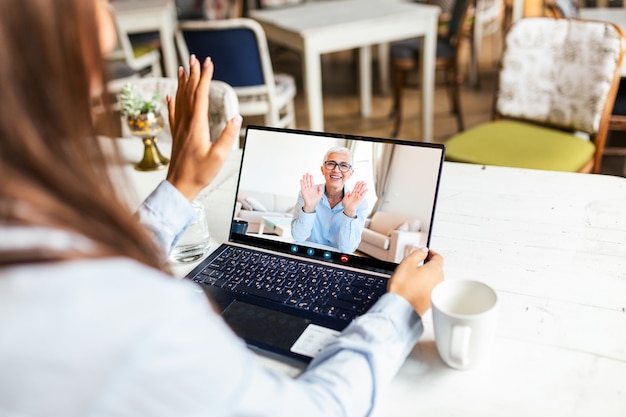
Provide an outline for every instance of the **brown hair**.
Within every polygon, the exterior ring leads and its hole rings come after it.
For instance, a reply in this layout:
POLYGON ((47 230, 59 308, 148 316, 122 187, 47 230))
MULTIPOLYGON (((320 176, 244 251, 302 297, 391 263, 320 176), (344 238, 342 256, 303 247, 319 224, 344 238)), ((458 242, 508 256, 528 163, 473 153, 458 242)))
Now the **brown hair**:
POLYGON ((69 231, 86 237, 95 243, 95 249, 86 253, 68 250, 56 252, 35 250, 0 252, 0 264, 24 262, 72 259, 78 257, 128 256, 148 265, 160 267, 159 251, 133 215, 117 196, 105 163, 105 155, 97 137, 92 108, 91 82, 98 73, 104 86, 106 78, 96 24, 95 0, 3 0, 0 16, 0 92, 0 213, 0 223, 8 225, 38 226, 69 231))

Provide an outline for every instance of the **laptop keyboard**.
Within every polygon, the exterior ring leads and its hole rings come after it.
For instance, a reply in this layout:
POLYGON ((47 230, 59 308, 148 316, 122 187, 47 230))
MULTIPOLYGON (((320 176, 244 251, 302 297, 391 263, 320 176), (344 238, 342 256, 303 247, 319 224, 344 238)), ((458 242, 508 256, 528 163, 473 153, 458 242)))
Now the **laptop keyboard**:
POLYGON ((351 319, 366 312, 386 290, 388 278, 338 268, 331 265, 325 265, 312 262, 284 257, 250 249, 229 246, 203 270, 192 279, 197 282, 228 289, 238 293, 256 296, 297 309, 303 310, 343 319, 351 319))

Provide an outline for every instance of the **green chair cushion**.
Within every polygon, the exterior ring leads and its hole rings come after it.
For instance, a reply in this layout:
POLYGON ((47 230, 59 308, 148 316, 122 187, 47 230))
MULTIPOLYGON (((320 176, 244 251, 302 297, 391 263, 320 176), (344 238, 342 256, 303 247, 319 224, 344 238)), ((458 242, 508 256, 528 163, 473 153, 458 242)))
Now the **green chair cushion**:
POLYGON ((156 49, 154 46, 150 45, 145 45, 141 44, 143 45, 133 45, 132 47, 134 56, 137 58, 149 53, 156 49))
POLYGON ((500 120, 483 124, 459 133, 450 138, 446 143, 446 160, 450 161, 480 164, 560 171, 578 172, 593 157, 595 150, 594 144, 590 141, 578 137, 571 133, 520 122, 505 120, 500 120))

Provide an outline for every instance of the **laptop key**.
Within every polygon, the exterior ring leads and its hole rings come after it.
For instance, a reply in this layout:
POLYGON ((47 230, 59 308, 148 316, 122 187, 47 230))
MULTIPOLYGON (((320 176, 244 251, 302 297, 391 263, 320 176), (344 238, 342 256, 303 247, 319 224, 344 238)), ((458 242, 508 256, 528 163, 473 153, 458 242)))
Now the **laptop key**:
POLYGON ((367 298, 365 297, 349 293, 340 293, 338 297, 336 297, 340 300, 352 303, 362 303, 367 298))
POLYGON ((254 286, 237 285, 235 288, 237 291, 251 295, 260 297, 268 299, 274 301, 278 302, 283 303, 289 298, 289 295, 270 292, 258 288, 254 286))
POLYGON ((335 299, 330 299, 327 303, 328 306, 337 307, 343 310, 351 311, 354 312, 359 311, 360 307, 359 305, 348 302, 335 299))

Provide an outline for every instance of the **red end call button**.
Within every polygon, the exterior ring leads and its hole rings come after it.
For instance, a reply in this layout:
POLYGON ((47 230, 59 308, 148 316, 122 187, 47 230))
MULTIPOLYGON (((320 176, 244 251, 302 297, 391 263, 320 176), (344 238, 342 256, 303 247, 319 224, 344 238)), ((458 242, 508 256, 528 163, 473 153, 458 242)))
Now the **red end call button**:
POLYGON ((344 263, 348 262, 349 258, 348 255, 344 254, 343 253, 340 257, 341 262, 345 262, 344 263))

